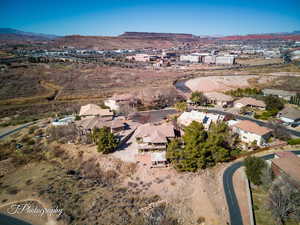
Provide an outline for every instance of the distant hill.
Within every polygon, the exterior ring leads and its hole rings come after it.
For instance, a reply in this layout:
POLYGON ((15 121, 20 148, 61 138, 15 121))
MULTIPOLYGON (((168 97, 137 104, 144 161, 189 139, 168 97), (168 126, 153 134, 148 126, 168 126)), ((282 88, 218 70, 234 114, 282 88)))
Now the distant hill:
POLYGON ((147 32, 124 32, 124 33, 119 36, 119 37, 136 38, 173 38, 177 39, 186 38, 194 38, 195 36, 191 34, 177 33, 165 33, 147 32))
POLYGON ((295 31, 291 32, 285 32, 275 33, 257 34, 239 35, 227 36, 219 38, 219 40, 261 40, 269 40, 274 39, 291 40, 300 41, 300 31, 295 31))
POLYGON ((86 36, 78 35, 60 36, 21 31, 19 30, 8 28, 0 28, 0 44, 24 44, 42 42, 50 46, 59 48, 65 46, 70 46, 78 48, 101 50, 104 49, 131 49, 154 48, 168 48, 186 45, 193 46, 199 46, 199 44, 208 43, 212 43, 216 40, 260 40, 267 39, 300 40, 300 31, 275 33, 263 34, 236 35, 232 36, 216 36, 218 35, 211 36, 205 35, 197 36, 192 34, 180 33, 167 33, 145 32, 125 32, 121 35, 112 37, 110 36, 86 36))
POLYGON ((0 28, 0 41, 4 43, 15 43, 13 44, 19 43, 23 43, 41 41, 47 41, 56 39, 59 36, 54 35, 38 33, 28 32, 26 32, 10 28, 0 28))

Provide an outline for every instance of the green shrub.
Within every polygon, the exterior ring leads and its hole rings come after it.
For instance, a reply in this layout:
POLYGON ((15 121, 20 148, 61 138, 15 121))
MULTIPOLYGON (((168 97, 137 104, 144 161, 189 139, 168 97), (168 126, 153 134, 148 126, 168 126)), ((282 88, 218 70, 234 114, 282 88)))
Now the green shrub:
POLYGON ((30 138, 27 142, 28 145, 34 145, 35 144, 35 140, 31 139, 30 138))
POLYGON ((252 183, 256 185, 260 185, 262 183, 261 179, 262 173, 263 168, 267 166, 264 160, 260 158, 254 156, 250 156, 245 159, 244 163, 246 170, 246 174, 248 178, 252 183))
POLYGON ((291 145, 296 145, 300 144, 300 138, 295 138, 297 139, 292 139, 288 140, 288 144, 291 145))
POLYGON ((29 128, 28 134, 33 134, 34 132, 37 128, 37 126, 33 126, 29 128))

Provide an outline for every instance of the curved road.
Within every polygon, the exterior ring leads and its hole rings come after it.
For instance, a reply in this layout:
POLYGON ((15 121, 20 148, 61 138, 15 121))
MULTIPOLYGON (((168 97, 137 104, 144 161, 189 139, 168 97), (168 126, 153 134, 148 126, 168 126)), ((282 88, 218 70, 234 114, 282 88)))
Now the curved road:
MULTIPOLYGON (((236 195, 235 194, 233 184, 233 175, 236 171, 238 169, 242 166, 243 166, 243 161, 241 162, 237 162, 228 167, 224 172, 223 177, 223 186, 227 203, 228 209, 229 210, 230 222, 231 225, 243 225, 242 217, 241 214, 236 195)), ((274 153, 259 157, 265 160, 273 159, 274 157, 274 153)), ((300 150, 296 150, 298 151, 291 151, 298 155, 300 155, 300 150)))

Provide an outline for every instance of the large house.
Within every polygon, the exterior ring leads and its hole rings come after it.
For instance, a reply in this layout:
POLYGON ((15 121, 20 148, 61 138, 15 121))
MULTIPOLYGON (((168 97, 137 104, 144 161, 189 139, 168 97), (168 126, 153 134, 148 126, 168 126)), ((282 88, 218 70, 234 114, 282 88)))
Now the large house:
POLYGON ((232 129, 235 133, 239 134, 241 141, 249 144, 255 142, 259 146, 263 146, 271 135, 272 134, 272 130, 268 128, 261 126, 254 122, 252 122, 248 120, 242 120, 232 125, 232 129))
POLYGON ((245 106, 250 107, 262 109, 265 109, 266 106, 264 102, 260 100, 257 100, 253 98, 249 97, 245 97, 243 98, 242 98, 234 102, 234 107, 238 108, 247 107, 245 106))
POLYGON ((300 110, 293 107, 285 107, 284 109, 280 111, 277 115, 280 119, 281 120, 286 123, 292 123, 292 124, 296 123, 300 123, 300 110))
POLYGON ((167 124, 156 125, 151 123, 147 123, 138 127, 134 135, 136 139, 138 151, 138 154, 136 154, 137 161, 143 164, 143 165, 147 165, 151 167, 164 167, 167 165, 166 152, 167 145, 170 140, 171 139, 175 138, 175 133, 173 125, 167 124))
POLYGON ((210 113, 201 112, 193 110, 194 111, 189 112, 185 112, 180 115, 177 120, 178 124, 182 126, 187 126, 194 121, 196 121, 202 124, 207 131, 213 122, 219 122, 224 120, 224 116, 223 115, 210 113))
POLYGON ((88 105, 81 106, 79 116, 85 117, 88 116, 98 116, 112 118, 114 114, 113 113, 111 110, 107 109, 103 109, 99 106, 95 104, 86 104, 88 105))
POLYGON ((140 152, 147 151, 152 151, 157 150, 162 151, 166 150, 167 146, 168 143, 170 139, 175 138, 175 135, 174 126, 169 124, 155 125, 151 123, 147 123, 138 127, 135 133, 135 137, 138 144, 138 149, 140 152))
POLYGON ((106 127, 110 128, 111 132, 116 133, 126 129, 127 125, 125 121, 126 120, 116 119, 112 120, 108 118, 95 116, 92 117, 90 116, 77 121, 75 123, 79 130, 82 135, 92 132, 93 129, 98 128, 98 129, 101 128, 106 127))
POLYGON ((207 99, 207 103, 218 105, 224 107, 231 106, 233 102, 233 98, 231 96, 223 94, 224 93, 216 92, 206 92, 208 93, 204 93, 204 95, 207 99))
POLYGON ((138 102, 137 98, 134 95, 130 94, 124 94, 120 95, 115 95, 108 99, 104 101, 104 105, 108 106, 111 110, 119 111, 121 106, 121 105, 128 104, 137 104, 138 102))
POLYGON ((272 161, 271 164, 272 170, 275 176, 287 176, 290 180, 296 187, 300 189, 300 158, 295 154, 291 152, 277 152, 276 154, 275 152, 275 157, 272 161))

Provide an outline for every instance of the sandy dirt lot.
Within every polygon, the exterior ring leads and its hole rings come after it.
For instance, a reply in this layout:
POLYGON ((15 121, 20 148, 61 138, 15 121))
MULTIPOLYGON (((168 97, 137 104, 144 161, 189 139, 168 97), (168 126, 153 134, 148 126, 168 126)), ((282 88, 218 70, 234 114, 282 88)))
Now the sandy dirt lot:
POLYGON ((209 92, 218 91, 225 91, 236 88, 248 87, 250 85, 249 84, 248 80, 252 78, 256 78, 259 76, 219 76, 199 77, 194 79, 188 80, 185 84, 193 91, 209 92))
POLYGON ((188 80, 185 84, 188 87, 193 91, 210 92, 218 91, 220 92, 227 91, 233 89, 240 88, 244 88, 253 86, 254 79, 256 83, 262 85, 260 84, 265 84, 269 83, 273 81, 277 78, 276 76, 266 75, 265 76, 249 75, 245 76, 241 75, 235 75, 233 76, 216 76, 200 77, 188 80))
POLYGON ((176 209, 176 213, 184 224, 198 224, 197 221, 200 217, 205 219, 205 224, 216 225, 224 225, 228 220, 227 209, 222 187, 222 177, 224 166, 220 165, 214 168, 206 170, 196 174, 194 173, 179 173, 171 168, 160 168, 150 169, 141 165, 139 165, 134 175, 124 181, 124 186, 130 186, 132 189, 141 191, 141 195, 158 195, 166 202, 171 204, 176 209))
MULTIPOLYGON (((0 199, 0 212, 9 215, 7 210, 11 207, 11 204, 22 204, 26 203, 31 205, 34 209, 36 205, 39 208, 45 208, 50 209, 52 204, 44 199, 40 199, 37 193, 32 191, 32 184, 27 183, 27 184, 22 181, 27 180, 31 180, 34 185, 35 180, 46 179, 47 171, 52 167, 45 163, 37 164, 35 163, 26 165, 22 169, 22 173, 20 176, 20 171, 16 170, 10 174, 2 185, 7 185, 16 187, 19 191, 14 195, 7 192, 1 192, 0 199), (20 179, 16 179, 17 176, 20 179)), ((45 215, 41 216, 36 214, 35 216, 29 214, 21 213, 13 216, 32 223, 38 225, 61 225, 65 224, 61 221, 59 223, 56 219, 58 215, 45 215)))
MULTIPOLYGON (((138 164, 134 172, 124 178, 123 185, 128 188, 133 192, 142 196, 150 196, 157 195, 161 197, 162 201, 165 201, 174 207, 179 218, 186 224, 198 224, 197 220, 202 217, 205 218, 206 224, 213 225, 225 225, 228 220, 229 222, 227 209, 222 186, 222 176, 225 165, 219 165, 213 168, 197 173, 178 173, 172 168, 158 168, 150 169, 149 167, 138 164)), ((72 144, 68 145, 63 145, 63 148, 68 150, 69 153, 75 157, 79 151, 84 151, 83 160, 88 160, 92 158, 99 162, 102 168, 108 170, 113 169, 118 163, 120 157, 118 151, 111 156, 104 156, 96 151, 96 146, 89 147, 81 145, 76 146, 72 144), (118 155, 116 158, 114 154, 118 155)), ((129 151, 133 149, 132 146, 124 151, 125 154, 121 158, 128 157, 127 161, 131 161, 132 157, 129 151)), ((118 172, 124 171, 125 163, 120 161, 118 172)))

